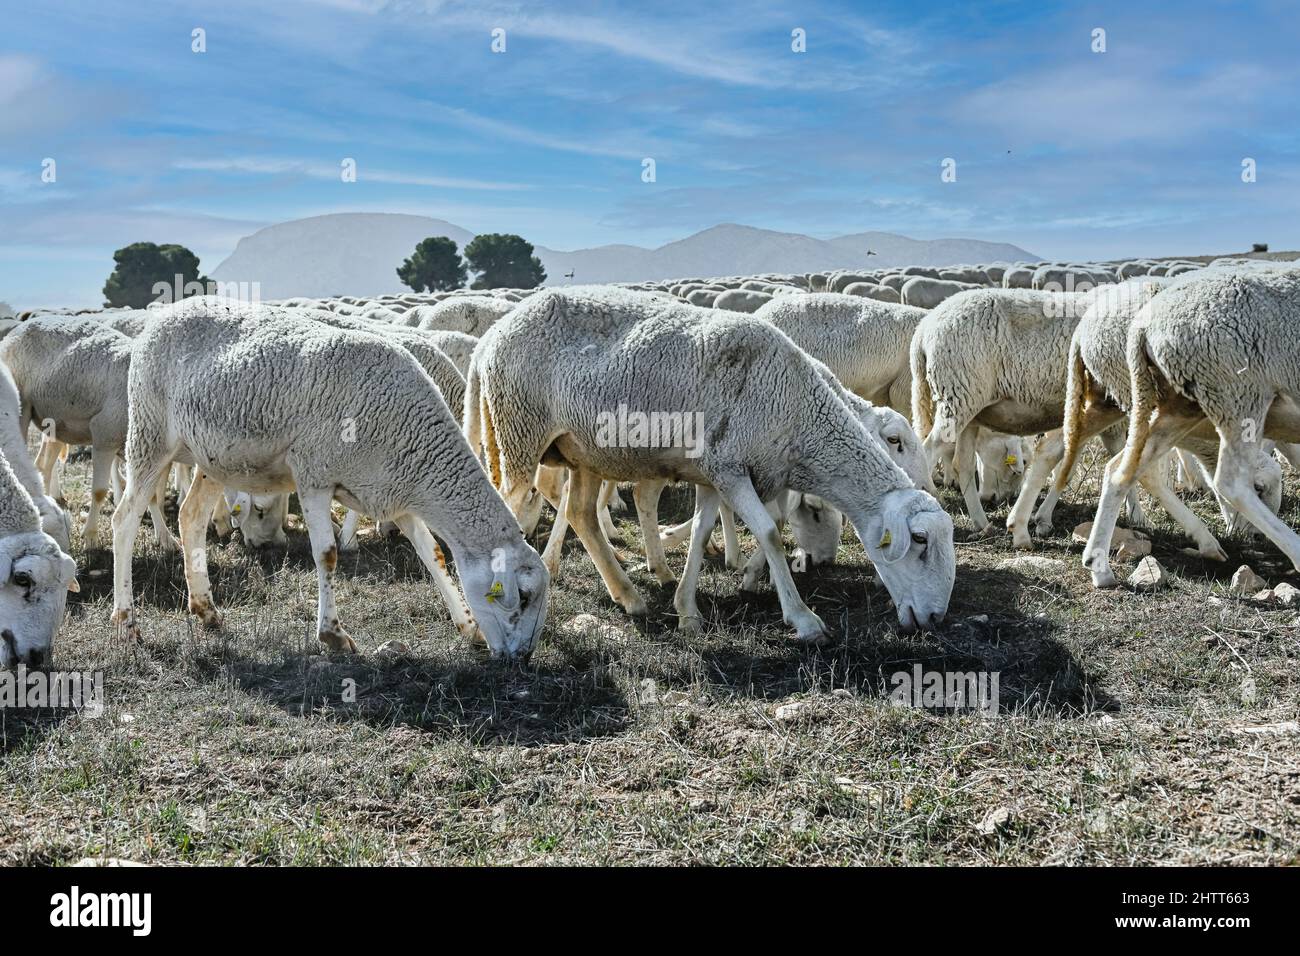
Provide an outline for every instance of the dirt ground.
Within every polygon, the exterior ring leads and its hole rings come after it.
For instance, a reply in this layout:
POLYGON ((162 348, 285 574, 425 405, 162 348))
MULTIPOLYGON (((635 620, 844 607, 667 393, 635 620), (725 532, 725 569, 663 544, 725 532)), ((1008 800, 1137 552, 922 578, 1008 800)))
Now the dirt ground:
MULTIPOLYGON (((211 537, 211 573, 227 626, 206 632, 184 614, 185 590, 179 557, 160 555, 142 532, 133 563, 146 643, 124 648, 111 628, 111 555, 74 548, 82 581, 57 644, 59 668, 103 671, 108 710, 98 720, 76 712, 0 713, 0 863, 63 864, 94 856, 173 864, 529 863, 1076 864, 1300 863, 1298 611, 1229 597, 1228 579, 1245 562, 1273 584, 1300 580, 1271 545, 1220 536, 1232 560, 1220 566, 1181 553, 1189 543, 1153 506, 1155 555, 1175 577, 1164 592, 1093 591, 1069 530, 1092 517, 1092 499, 1076 490, 1058 508, 1055 530, 1034 553, 1063 563, 1045 571, 1009 568, 1010 536, 977 539, 954 494, 944 497, 957 522, 959 572, 948 619, 936 632, 903 636, 852 532, 846 531, 837 566, 796 577, 804 597, 838 635, 830 646, 813 650, 793 643, 770 585, 753 597, 738 592, 739 575, 711 559, 700 582, 704 632, 678 632, 670 594, 643 569, 634 521, 620 521, 633 578, 653 608, 649 620, 633 621, 611 602, 576 540, 569 541, 540 648, 528 666, 494 664, 459 638, 410 546, 370 535, 338 567, 340 613, 363 652, 357 657, 323 655, 314 635, 316 583, 304 532, 295 524, 288 551, 256 552, 211 537), (926 671, 997 671, 1001 704, 994 715, 893 705, 891 675, 919 665, 926 671), (376 655, 387 640, 405 641, 410 654, 376 655)), ((1282 516, 1300 525, 1300 484, 1289 474, 1282 516)), ((69 489, 83 503, 88 462, 71 462, 69 489)), ((663 520, 690 513, 686 492, 666 495, 663 520)), ((1191 503, 1221 533, 1214 503, 1201 496, 1191 503)), ((1095 454, 1080 485, 1096 484, 1095 454)))

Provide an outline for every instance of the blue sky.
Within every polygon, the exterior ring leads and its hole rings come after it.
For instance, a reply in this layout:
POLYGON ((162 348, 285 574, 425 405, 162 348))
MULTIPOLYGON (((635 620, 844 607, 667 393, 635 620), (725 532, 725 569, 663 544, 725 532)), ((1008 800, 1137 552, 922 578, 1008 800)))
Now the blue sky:
POLYGON ((473 231, 509 231, 560 250, 617 242, 654 246, 723 221, 827 237, 877 228, 921 238, 956 236, 1009 241, 1051 259, 1235 251, 1265 240, 1275 249, 1300 248, 1300 10, 1288 3, 1180 4, 966 3, 527 3, 341 0, 111 2, 0 0, 0 299, 17 306, 96 303, 115 248, 135 240, 183 243, 212 270, 241 237, 268 223, 338 211, 408 212, 442 217, 473 231), (338 169, 345 157, 357 160, 358 182, 342 183, 338 169), (940 165, 949 156, 957 161, 957 182, 941 182, 940 165), (1241 182, 1242 158, 1257 160, 1257 182, 1241 182), (206 29, 207 53, 191 52, 191 30, 206 29), (506 52, 491 52, 492 29, 506 30, 506 52), (1106 30, 1106 53, 1091 52, 1093 29, 1106 30), (656 160, 656 183, 640 179, 645 156, 656 160), (40 181, 45 158, 57 162, 57 182, 40 181), (793 29, 806 31, 806 53, 791 50, 793 29))

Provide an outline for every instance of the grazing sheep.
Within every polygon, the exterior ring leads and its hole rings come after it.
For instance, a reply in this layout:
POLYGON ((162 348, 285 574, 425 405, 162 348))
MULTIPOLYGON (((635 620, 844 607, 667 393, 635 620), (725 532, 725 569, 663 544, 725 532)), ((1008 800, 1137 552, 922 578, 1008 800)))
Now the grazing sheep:
MULTIPOLYGON (((990 527, 978 494, 975 448, 976 424, 1011 435, 1030 435, 1059 429, 1064 406, 1067 355, 1071 336, 1090 294, 998 289, 981 289, 959 293, 928 314, 919 325, 911 342, 912 412, 914 425, 933 463, 950 458, 970 516, 978 531, 990 527)), ((1037 494, 1032 465, 1008 522, 1016 547, 1032 547, 1026 526, 1018 520, 1033 504, 1037 494)))
MULTIPOLYGON (((8 366, 22 400, 20 430, 23 435, 34 418, 49 436, 65 444, 89 444, 92 449, 92 495, 83 531, 86 549, 99 548, 100 509, 108 494, 115 460, 125 445, 128 428, 127 387, 133 340, 96 319, 49 316, 40 316, 23 323, 22 327, 0 341, 0 361, 8 366)), ((164 521, 160 497, 154 496, 147 502, 159 547, 170 552, 177 543, 164 521)), ((166 475, 160 475, 156 491, 160 491, 166 475)))
POLYGON ((67 514, 52 497, 46 494, 45 485, 29 454, 26 439, 27 433, 21 423, 21 400, 16 386, 6 366, 0 363, 0 451, 9 462, 14 474, 32 499, 40 515, 42 530, 56 541, 65 553, 70 553, 71 524, 67 514))
POLYGON ((1025 468, 1026 455, 1023 437, 1006 435, 980 426, 976 441, 978 485, 980 501, 991 503, 1015 498, 1021 487, 1025 468))
MULTIPOLYGON (((474 447, 483 449, 493 479, 517 514, 530 490, 538 463, 565 464, 570 470, 567 515, 614 599, 630 613, 646 613, 646 607, 600 530, 595 511, 601 480, 689 480, 700 486, 684 582, 697 576, 705 541, 723 500, 744 520, 764 548, 786 620, 803 640, 821 640, 826 625, 801 601, 785 562, 781 541, 764 502, 786 488, 817 495, 848 515, 895 601, 901 626, 908 629, 936 624, 945 614, 956 569, 951 520, 931 496, 917 489, 864 429, 806 354, 770 323, 617 289, 550 289, 532 297, 485 336, 472 361, 466 401, 466 431, 474 447), (692 429, 693 441, 611 441, 606 415, 619 407, 657 413, 692 429)), ((680 586, 675 604, 681 619, 700 617, 689 592, 680 586)))
POLYGON ((329 512, 332 497, 354 509, 398 524, 433 575, 462 633, 474 633, 474 620, 494 655, 528 655, 545 621, 549 576, 466 444, 441 394, 413 357, 390 336, 332 327, 288 309, 203 302, 177 305, 167 322, 152 322, 134 344, 129 394, 131 408, 125 493, 114 517, 114 620, 138 635, 131 585, 131 548, 150 490, 172 458, 194 462, 201 471, 183 505, 180 518, 190 610, 212 626, 220 620, 212 601, 203 540, 207 520, 224 486, 261 494, 297 489, 319 574, 318 637, 333 650, 356 649, 338 619, 331 579, 338 554, 329 512), (443 566, 430 527, 451 547, 471 616, 443 566), (213 402, 220 395, 256 395, 256 402, 213 402))
POLYGON ((907 280, 902 289, 900 294, 903 304, 932 310, 945 300, 960 292, 979 287, 972 284, 920 276, 907 280))
POLYGON ((909 366, 909 348, 914 332, 926 314, 924 310, 910 306, 882 303, 842 294, 813 293, 785 296, 774 300, 755 313, 755 317, 771 322, 810 355, 826 365, 844 387, 875 405, 887 405, 910 415, 911 372, 909 366))
POLYGON ((1262 503, 1255 489, 1256 458, 1253 453, 1265 438, 1289 443, 1300 438, 1300 271, 1274 272, 1215 273, 1170 285, 1139 311, 1128 331, 1126 354, 1132 390, 1128 444, 1106 467, 1097 515, 1083 558, 1097 588, 1117 583, 1109 562, 1109 548, 1121 500, 1133 482, 1204 420, 1212 424, 1220 439, 1214 489, 1278 547, 1300 571, 1300 537, 1262 503))
MULTIPOLYGON (((1131 384, 1126 357, 1127 335, 1136 314, 1172 282, 1166 279, 1146 277, 1099 289, 1072 337, 1069 355, 1064 431, 1059 467, 1055 458, 1044 463, 1044 472, 1057 465, 1054 495, 1065 488, 1082 442, 1100 432, 1111 456, 1120 452, 1131 394, 1131 384)), ((1206 525, 1178 499, 1176 491, 1168 486, 1161 469, 1152 467, 1138 479, 1196 542, 1201 555, 1216 561, 1227 557, 1206 525)), ((1281 469, 1271 455, 1271 443, 1254 449, 1256 490, 1276 514, 1281 502, 1281 469)), ((1217 458, 1219 441, 1212 427, 1205 423, 1178 439, 1180 454, 1198 463, 1217 458)), ((1230 534, 1242 523, 1234 509, 1221 498, 1220 502, 1230 534)), ((1131 519, 1136 500, 1136 488, 1127 496, 1131 519)))
POLYGON ((41 516, 26 489, 17 478, 4 455, 0 453, 0 669, 18 666, 44 667, 52 660, 53 642, 62 620, 68 591, 78 591, 75 563, 52 537, 41 530, 41 516))

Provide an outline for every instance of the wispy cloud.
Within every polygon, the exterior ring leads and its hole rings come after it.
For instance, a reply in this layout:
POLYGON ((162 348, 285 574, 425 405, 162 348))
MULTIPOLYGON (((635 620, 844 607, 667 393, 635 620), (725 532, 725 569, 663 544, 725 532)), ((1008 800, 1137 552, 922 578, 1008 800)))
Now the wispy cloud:
MULTIPOLYGON (((262 157, 235 157, 203 160, 188 159, 175 162, 173 168, 180 170, 272 176, 300 176, 320 180, 341 181, 343 159, 335 166, 298 160, 262 157)), ((370 168, 363 162, 358 162, 356 167, 357 181, 459 190, 514 191, 531 189, 529 184, 425 175, 370 168)))

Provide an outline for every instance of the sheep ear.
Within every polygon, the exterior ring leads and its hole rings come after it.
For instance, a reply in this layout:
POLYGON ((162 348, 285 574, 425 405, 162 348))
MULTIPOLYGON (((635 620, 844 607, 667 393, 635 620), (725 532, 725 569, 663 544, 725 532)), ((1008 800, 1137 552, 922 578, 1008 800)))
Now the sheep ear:
POLYGON ((910 529, 905 515, 898 512, 886 512, 881 515, 881 535, 877 544, 881 561, 889 565, 902 559, 907 553, 910 547, 910 529))

